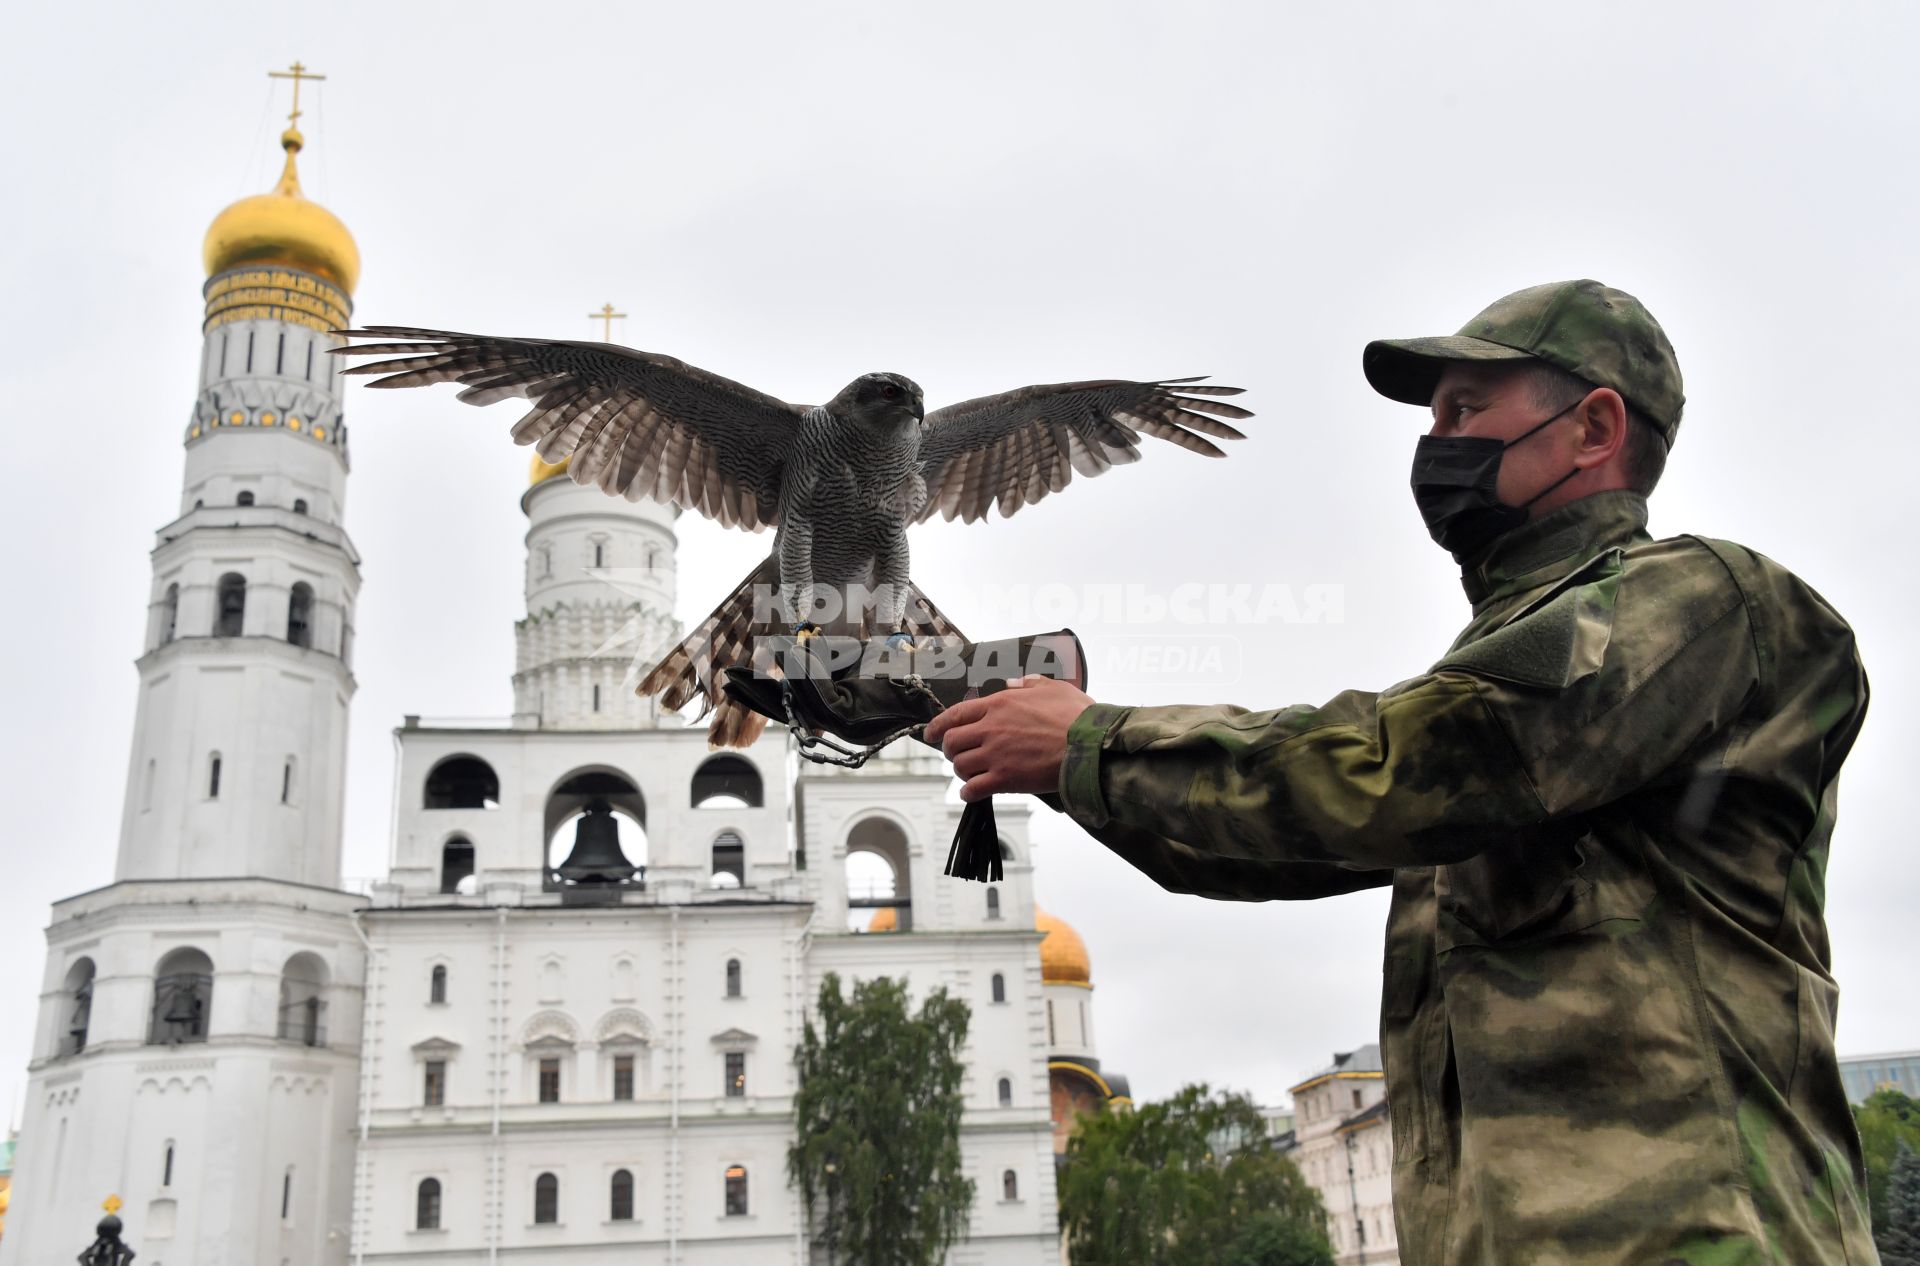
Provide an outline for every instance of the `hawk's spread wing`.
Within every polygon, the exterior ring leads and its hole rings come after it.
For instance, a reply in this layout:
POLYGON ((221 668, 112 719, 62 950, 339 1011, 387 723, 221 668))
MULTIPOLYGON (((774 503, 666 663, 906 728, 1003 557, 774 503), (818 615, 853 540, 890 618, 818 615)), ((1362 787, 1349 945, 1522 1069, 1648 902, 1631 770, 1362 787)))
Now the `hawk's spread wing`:
POLYGON ((1076 470, 1088 477, 1138 459, 1141 432, 1208 456, 1225 455, 1201 434, 1227 439, 1245 438, 1237 429, 1205 413, 1239 420, 1252 416, 1249 411, 1210 397, 1241 394, 1241 388, 1197 385, 1199 378, 1145 382, 1110 380, 1034 386, 944 407, 927 416, 920 451, 928 497, 920 522, 939 513, 949 520, 977 521, 997 502, 1003 517, 1066 486, 1076 470))
POLYGON ((387 355, 399 358, 353 365, 346 374, 386 374, 368 385, 387 389, 457 381, 463 402, 484 406, 510 396, 525 397, 534 406, 512 429, 513 438, 554 464, 569 456, 572 479, 633 500, 650 498, 692 509, 725 525, 758 530, 775 522, 782 468, 801 408, 667 356, 602 343, 504 338, 407 327, 374 326, 340 334, 385 340, 333 349, 345 355, 387 355))

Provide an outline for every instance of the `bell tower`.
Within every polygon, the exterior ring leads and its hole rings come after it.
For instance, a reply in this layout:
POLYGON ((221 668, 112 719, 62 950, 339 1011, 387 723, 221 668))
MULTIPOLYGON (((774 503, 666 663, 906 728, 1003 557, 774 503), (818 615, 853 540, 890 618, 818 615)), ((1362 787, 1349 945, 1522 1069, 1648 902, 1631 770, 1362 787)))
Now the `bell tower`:
MULTIPOLYGON (((527 517, 526 616, 516 623, 515 725, 523 729, 628 730, 653 726, 658 720, 655 702, 632 693, 638 678, 682 634, 672 615, 675 594, 676 508, 651 501, 627 502, 569 478, 569 459, 552 465, 535 456, 521 506, 527 517)), ((589 318, 603 323, 603 336, 610 341, 612 322, 624 318, 610 303, 589 318)))
POLYGON ((197 396, 183 432, 185 459, 179 516, 156 535, 132 754, 116 871, 118 880, 260 876, 334 888, 339 881, 354 604, 360 584, 359 559, 342 521, 349 456, 331 330, 347 325, 359 269, 358 249, 342 222, 302 193, 295 161, 305 142, 298 128, 298 87, 314 77, 297 63, 290 73, 297 96, 283 136, 284 171, 274 190, 234 202, 217 216, 206 233, 203 341, 197 396))
POLYGON ((13 1200, 0 1266, 68 1259, 108 1192, 123 1199, 124 1240, 144 1262, 225 1266, 344 1266, 348 1255, 365 954, 352 918, 363 899, 339 890, 353 611, 360 580, 357 554, 342 524, 348 450, 328 331, 346 323, 360 258, 342 222, 300 191, 299 87, 317 78, 297 63, 286 73, 296 92, 278 185, 226 207, 208 228, 199 387, 181 436, 185 451, 179 515, 155 536, 130 764, 113 884, 58 901, 52 910, 13 1200))

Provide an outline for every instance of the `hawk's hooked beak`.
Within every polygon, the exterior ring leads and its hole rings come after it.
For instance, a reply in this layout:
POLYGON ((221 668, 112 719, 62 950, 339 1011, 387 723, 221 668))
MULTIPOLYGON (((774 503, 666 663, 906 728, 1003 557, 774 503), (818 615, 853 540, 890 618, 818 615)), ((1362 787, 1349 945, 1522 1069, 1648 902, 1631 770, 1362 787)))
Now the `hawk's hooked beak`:
POLYGON ((923 400, 917 395, 912 398, 912 410, 917 421, 923 423, 925 419, 925 412, 923 400))

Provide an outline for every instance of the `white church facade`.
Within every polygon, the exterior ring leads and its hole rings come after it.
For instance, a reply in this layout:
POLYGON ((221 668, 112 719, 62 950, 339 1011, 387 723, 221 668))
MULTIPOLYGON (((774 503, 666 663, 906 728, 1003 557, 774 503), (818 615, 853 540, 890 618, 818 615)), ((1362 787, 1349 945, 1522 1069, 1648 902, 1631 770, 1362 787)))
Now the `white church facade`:
POLYGON ((809 1263, 806 1214, 785 1175, 795 1086, 791 1055, 824 975, 905 977, 915 998, 941 987, 971 1004, 962 1153, 977 1196, 955 1263, 1058 1263, 1053 1167, 1062 1078, 1112 1097, 1092 1045, 1085 949, 1037 929, 1025 815, 1002 806, 1006 879, 985 887, 939 873, 959 813, 945 765, 924 748, 892 750, 855 772, 800 764, 777 729, 742 753, 710 753, 703 730, 660 715, 621 684, 631 658, 676 636, 674 510, 611 499, 538 462, 527 494, 526 617, 518 624, 513 715, 492 726, 441 726, 408 716, 397 729, 390 868, 366 893, 342 890, 342 809, 359 558, 344 526, 348 436, 329 330, 346 326, 360 260, 344 225, 299 192, 292 127, 281 185, 226 209, 208 232, 205 338, 178 517, 158 531, 115 882, 55 904, 1 1266, 72 1259, 112 1194, 142 1266, 335 1266, 372 1262, 809 1263))

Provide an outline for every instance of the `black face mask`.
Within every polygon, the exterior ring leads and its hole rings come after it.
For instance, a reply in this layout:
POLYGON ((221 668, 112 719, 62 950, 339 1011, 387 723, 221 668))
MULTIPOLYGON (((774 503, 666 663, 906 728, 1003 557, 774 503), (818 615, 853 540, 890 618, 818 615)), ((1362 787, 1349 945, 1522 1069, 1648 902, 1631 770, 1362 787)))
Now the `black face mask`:
POLYGON ((1498 538, 1527 521, 1529 506, 1579 473, 1578 465, 1519 507, 1500 502, 1495 491, 1503 453, 1579 407, 1577 401, 1510 442, 1490 438, 1421 436, 1417 443, 1411 481, 1414 498, 1433 539, 1463 565, 1498 538))

